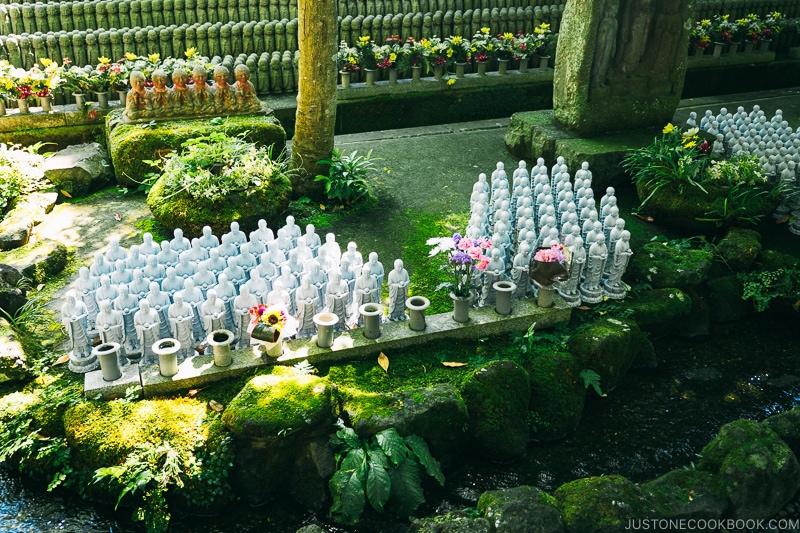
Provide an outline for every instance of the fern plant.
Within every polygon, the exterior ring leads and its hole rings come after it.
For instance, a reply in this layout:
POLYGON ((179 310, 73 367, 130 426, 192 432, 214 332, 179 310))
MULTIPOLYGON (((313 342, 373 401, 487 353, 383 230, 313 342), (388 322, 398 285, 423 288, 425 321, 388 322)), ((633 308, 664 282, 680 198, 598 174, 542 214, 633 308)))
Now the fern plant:
POLYGON ((347 205, 353 204, 370 196, 370 189, 368 178, 375 174, 376 170, 371 157, 372 151, 367 152, 366 156, 358 155, 356 150, 349 154, 340 151, 334 148, 330 158, 321 159, 318 163, 322 165, 329 165, 329 175, 317 175, 315 181, 323 182, 328 199, 347 205))
POLYGON ((417 435, 401 437, 393 427, 378 433, 370 439, 360 439, 352 428, 341 428, 331 440, 331 445, 337 453, 336 458, 338 469, 329 482, 329 486, 333 499, 331 515, 344 524, 354 524, 363 512, 367 501, 373 509, 382 513, 386 507, 401 516, 409 516, 425 501, 421 485, 423 470, 443 486, 444 478, 438 462, 430 453, 425 441, 417 435))
POLYGON ((590 369, 583 369, 579 375, 583 382, 586 389, 587 389, 591 386, 599 396, 603 397, 607 396, 602 391, 600 386, 601 376, 594 371, 590 369))

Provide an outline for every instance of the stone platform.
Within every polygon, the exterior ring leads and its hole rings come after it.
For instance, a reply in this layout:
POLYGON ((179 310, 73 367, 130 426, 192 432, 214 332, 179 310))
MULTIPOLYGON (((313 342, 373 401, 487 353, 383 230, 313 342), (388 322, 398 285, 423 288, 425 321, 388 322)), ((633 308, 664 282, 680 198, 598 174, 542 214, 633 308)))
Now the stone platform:
POLYGON ((336 334, 332 348, 324 349, 316 346, 316 336, 284 342, 284 354, 276 359, 263 357, 258 346, 232 351, 232 365, 223 368, 214 366, 212 355, 200 355, 188 358, 180 363, 178 373, 171 377, 162 377, 157 364, 141 367, 130 365, 123 367, 123 378, 114 382, 104 382, 100 370, 85 374, 84 393, 85 397, 100 397, 106 399, 124 396, 130 386, 139 386, 141 396, 150 397, 174 394, 225 379, 238 376, 250 370, 269 365, 293 365, 304 359, 313 365, 340 363, 356 360, 363 360, 382 352, 407 348, 440 339, 469 339, 527 330, 534 321, 539 329, 546 329, 570 320, 571 311, 557 295, 555 308, 539 308, 533 298, 513 302, 511 315, 501 316, 489 307, 470 310, 470 320, 466 323, 457 323, 450 312, 427 316, 425 332, 410 331, 408 320, 381 324, 381 338, 374 340, 364 338, 362 328, 336 334))

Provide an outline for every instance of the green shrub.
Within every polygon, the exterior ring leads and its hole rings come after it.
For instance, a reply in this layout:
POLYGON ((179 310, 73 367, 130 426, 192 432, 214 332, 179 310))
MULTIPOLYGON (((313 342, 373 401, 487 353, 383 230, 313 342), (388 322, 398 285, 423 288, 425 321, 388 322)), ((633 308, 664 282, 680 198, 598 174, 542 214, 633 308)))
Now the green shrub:
POLYGON ((318 164, 329 165, 329 175, 316 175, 315 181, 323 182, 328 199, 344 204, 352 204, 369 197, 371 193, 368 178, 376 173, 376 169, 371 158, 372 151, 368 152, 366 156, 357 155, 357 151, 347 154, 334 148, 330 158, 320 160, 318 164))

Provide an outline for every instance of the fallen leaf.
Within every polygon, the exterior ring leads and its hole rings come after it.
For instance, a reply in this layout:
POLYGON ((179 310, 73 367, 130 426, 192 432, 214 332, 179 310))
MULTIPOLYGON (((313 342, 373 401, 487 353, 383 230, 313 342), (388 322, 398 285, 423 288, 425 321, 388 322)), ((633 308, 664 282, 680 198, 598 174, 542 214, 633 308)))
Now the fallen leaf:
POLYGON ((388 374, 389 360, 389 358, 382 352, 381 351, 378 357, 378 363, 381 368, 388 374))
POLYGON ((122 218, 120 214, 116 213, 114 213, 114 219, 118 222, 122 220, 122 218))
POLYGON ((454 368, 457 367, 462 367, 467 365, 467 363, 459 362, 442 362, 442 366, 454 368))
POLYGON ((646 222, 654 222, 654 221, 653 217, 638 214, 634 214, 634 216, 646 222))
POLYGON ((36 290, 37 292, 41 291, 44 287, 46 285, 42 284, 38 284, 36 290))
POLYGON ((193 397, 197 395, 200 391, 202 389, 190 389, 187 394, 189 397, 193 397))
POLYGON ((324 204, 320 204, 319 208, 324 211, 326 208, 324 204))
POLYGON ((65 363, 69 360, 69 354, 66 354, 62 356, 53 364, 56 365, 57 365, 65 363))
POLYGON ((578 306, 577 309, 585 311, 590 310, 591 310, 591 308, 587 306, 578 306))
POLYGON ((781 224, 785 223, 789 220, 790 216, 791 215, 786 215, 776 220, 776 224, 781 224))
POLYGON ((66 191, 62 189, 60 192, 62 194, 68 198, 72 198, 72 196, 66 191))
POLYGON ((209 400, 208 404, 209 408, 218 413, 223 411, 224 410, 224 406, 220 403, 214 400, 209 400))

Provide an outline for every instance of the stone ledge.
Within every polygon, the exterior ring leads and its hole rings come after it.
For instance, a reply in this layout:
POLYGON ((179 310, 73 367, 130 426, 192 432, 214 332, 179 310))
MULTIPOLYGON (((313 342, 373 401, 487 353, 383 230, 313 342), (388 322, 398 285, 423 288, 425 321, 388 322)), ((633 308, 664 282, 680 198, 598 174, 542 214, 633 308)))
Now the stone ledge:
POLYGON ((84 374, 84 398, 94 398, 99 397, 104 400, 108 400, 118 398, 125 397, 129 388, 134 387, 137 391, 137 397, 141 397, 142 393, 142 389, 139 366, 135 364, 128 364, 121 367, 122 374, 121 378, 112 382, 108 382, 103 379, 102 370, 96 370, 84 374))
POLYGON ((687 69, 703 69, 711 67, 724 67, 736 65, 757 64, 768 63, 774 61, 776 56, 775 52, 755 52, 747 54, 740 52, 734 54, 724 53, 717 58, 712 55, 708 55, 696 56, 690 55, 687 64, 687 69))

